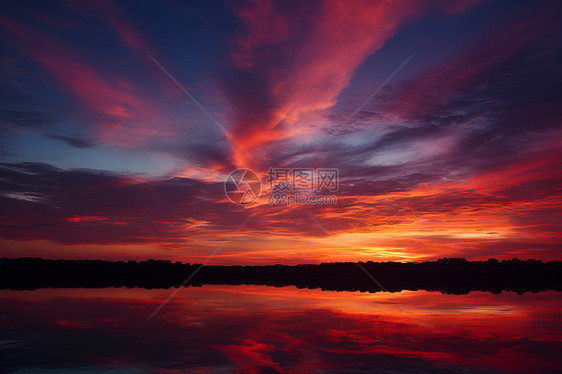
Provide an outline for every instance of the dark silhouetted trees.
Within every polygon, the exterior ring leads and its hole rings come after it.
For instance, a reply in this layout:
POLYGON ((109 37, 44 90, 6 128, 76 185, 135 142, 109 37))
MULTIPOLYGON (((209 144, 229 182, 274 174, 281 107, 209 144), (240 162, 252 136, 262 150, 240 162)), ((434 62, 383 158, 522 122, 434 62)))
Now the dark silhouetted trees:
MULTIPOLYGON (((562 290, 562 261, 521 260, 517 259, 505 260, 470 261, 460 258, 443 258, 434 262, 408 263, 385 262, 381 263, 369 261, 361 263, 388 291, 415 290, 436 290, 447 293, 463 294, 475 290, 498 293, 503 291, 536 292, 547 290, 562 290)), ((72 288, 79 287, 86 288, 119 287, 163 288, 178 287, 200 265, 160 260, 117 262, 97 260, 47 260, 39 258, 20 258, 16 259, 2 258, 0 262, 0 289, 35 289, 45 287, 72 288)), ((300 288, 320 288, 325 290, 378 292, 380 288, 354 263, 323 263, 319 265, 298 265, 292 266, 278 265, 256 266, 204 266, 190 283, 191 287, 206 284, 228 284, 232 285, 247 284, 278 286, 294 285, 300 288)))

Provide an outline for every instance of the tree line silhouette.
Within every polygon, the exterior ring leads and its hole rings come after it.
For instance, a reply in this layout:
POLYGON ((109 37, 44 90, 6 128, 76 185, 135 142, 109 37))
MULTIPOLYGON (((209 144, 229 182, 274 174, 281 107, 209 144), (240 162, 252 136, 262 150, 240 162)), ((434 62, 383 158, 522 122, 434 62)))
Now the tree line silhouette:
MULTIPOLYGON (((38 258, 1 258, 0 263, 0 289, 29 290, 48 287, 59 288, 139 287, 148 289, 178 287, 196 270, 201 268, 186 286, 200 286, 207 284, 288 286, 292 285, 301 288, 319 288, 323 290, 379 292, 381 288, 354 263, 344 262, 294 265, 234 266, 207 266, 163 260, 131 261, 77 260, 54 260, 38 258)), ((470 261, 460 258, 444 258, 436 261, 415 263, 381 262, 360 262, 361 266, 389 291, 416 290, 440 291, 445 293, 464 294, 477 290, 498 293, 503 291, 536 292, 551 290, 562 291, 562 261, 520 260, 516 258, 509 260, 470 261)))

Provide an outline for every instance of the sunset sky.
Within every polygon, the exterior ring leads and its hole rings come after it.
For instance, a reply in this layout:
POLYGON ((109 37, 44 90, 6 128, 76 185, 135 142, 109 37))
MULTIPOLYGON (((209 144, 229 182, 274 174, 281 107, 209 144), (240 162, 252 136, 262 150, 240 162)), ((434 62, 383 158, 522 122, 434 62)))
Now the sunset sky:
POLYGON ((201 263, 222 244, 211 264, 289 264, 352 260, 335 240, 358 260, 391 261, 423 261, 444 257, 561 259, 562 251, 562 4, 558 1, 277 1, 250 2, 228 1, 94 1, 3 1, 0 7, 1 78, 0 83, 0 257, 90 258, 116 260, 167 259, 201 263), (266 188, 255 203, 241 207, 225 197, 224 180, 236 168, 251 168, 265 180, 268 167, 340 169, 336 205, 268 205, 266 188))

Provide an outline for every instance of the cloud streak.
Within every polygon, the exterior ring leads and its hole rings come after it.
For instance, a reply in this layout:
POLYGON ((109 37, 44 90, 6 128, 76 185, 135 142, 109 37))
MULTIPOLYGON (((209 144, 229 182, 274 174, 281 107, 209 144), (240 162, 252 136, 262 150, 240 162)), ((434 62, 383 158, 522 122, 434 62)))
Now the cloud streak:
MULTIPOLYGON (((493 4, 477 7, 477 2, 425 2, 410 0, 397 2, 253 2, 232 4, 228 12, 235 22, 216 22, 229 32, 216 44, 185 45, 186 56, 213 46, 223 60, 219 67, 200 74, 206 78, 190 81, 193 71, 181 71, 181 62, 166 63, 178 51, 164 45, 152 46, 151 23, 128 9, 98 3, 91 10, 70 9, 112 37, 101 58, 93 58, 94 51, 70 50, 75 41, 58 35, 41 22, 26 22, 14 15, 3 16, 0 23, 13 40, 6 43, 23 59, 42 69, 34 72, 53 95, 63 93, 68 101, 66 112, 79 121, 69 121, 29 109, 11 90, 2 90, 12 101, 20 102, 3 115, 8 128, 19 135, 32 130, 81 150, 110 148, 130 152, 147 152, 171 161, 177 168, 156 178, 131 173, 80 169, 64 170, 23 156, 6 160, 1 167, 2 227, 0 237, 11 242, 47 241, 58 257, 79 246, 159 248, 160 252, 178 259, 203 260, 216 243, 230 234, 249 213, 256 216, 217 261, 224 263, 322 262, 326 257, 340 260, 342 254, 305 214, 310 211, 345 247, 359 257, 380 260, 420 260, 453 255, 478 259, 492 256, 559 258, 561 217, 556 212, 561 200, 562 158, 559 60, 562 56, 562 33, 553 4, 526 5, 483 34, 476 25, 468 43, 446 55, 416 55, 425 67, 414 66, 403 78, 391 81, 353 117, 348 110, 363 101, 357 81, 367 81, 365 64, 398 66, 413 52, 401 42, 412 38, 412 31, 443 27, 434 18, 464 17, 462 23, 493 13, 493 4), (243 208, 228 203, 221 183, 232 169, 246 165, 263 174, 270 167, 336 167, 341 171, 337 206, 270 206, 263 195, 256 205, 243 208), (167 80, 145 55, 149 49, 190 92, 204 92, 192 82, 213 82, 213 93, 200 99, 251 154, 246 156, 167 80), (323 150, 317 150, 330 136, 334 139, 323 150), (103 56, 121 64, 103 63, 103 56)), ((173 34, 183 43, 193 30, 173 34)), ((215 29, 197 36, 222 34, 215 29)))

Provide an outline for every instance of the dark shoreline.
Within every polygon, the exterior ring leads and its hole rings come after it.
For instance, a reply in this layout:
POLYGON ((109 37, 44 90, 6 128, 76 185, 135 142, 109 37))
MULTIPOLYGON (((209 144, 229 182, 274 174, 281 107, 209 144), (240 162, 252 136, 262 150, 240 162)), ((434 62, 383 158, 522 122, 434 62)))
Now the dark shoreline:
MULTIPOLYGON (((388 291, 397 292, 404 290, 425 290, 456 294, 465 294, 471 291, 486 291, 496 293, 504 291, 522 292, 562 291, 562 261, 520 260, 516 259, 508 260, 468 261, 464 259, 441 259, 433 262, 414 263, 376 262, 361 262, 362 266, 388 291)), ((179 286, 201 265, 159 260, 116 262, 97 260, 47 260, 39 258, 23 258, 15 259, 1 258, 0 263, 0 289, 23 290, 32 290, 40 288, 97 288, 110 287, 169 288, 179 286)), ((301 288, 320 288, 324 290, 380 292, 381 288, 354 263, 323 263, 319 265, 203 266, 186 286, 200 286, 204 284, 294 286, 301 288)))

